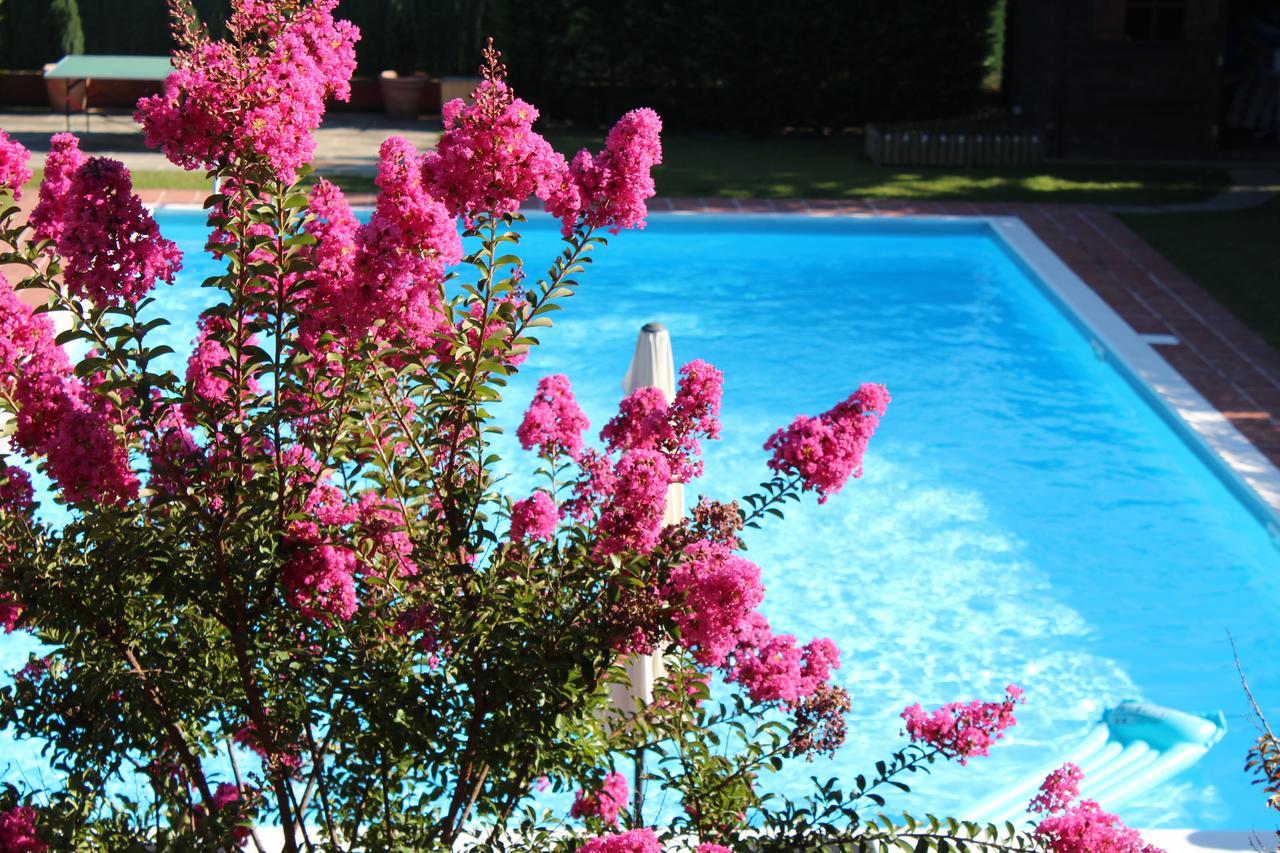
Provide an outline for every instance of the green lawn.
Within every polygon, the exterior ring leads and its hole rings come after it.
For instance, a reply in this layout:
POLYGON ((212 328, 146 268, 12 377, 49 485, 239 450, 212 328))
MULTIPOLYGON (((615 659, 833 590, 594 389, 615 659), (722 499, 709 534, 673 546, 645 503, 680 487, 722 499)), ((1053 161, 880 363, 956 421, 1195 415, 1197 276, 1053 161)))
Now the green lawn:
MULTIPOLYGON (((722 135, 668 134, 664 139, 664 164, 654 173, 659 194, 668 196, 807 198, 960 199, 979 201, 1042 201, 1106 204, 1152 204, 1202 199, 1229 185, 1229 178, 1220 168, 1125 165, 1049 164, 1033 168, 1005 169, 930 169, 874 166, 864 157, 861 137, 753 137, 722 135)), ((189 173, 174 169, 135 172, 135 185, 141 188, 202 188, 209 185, 201 173, 189 173)), ((547 134, 557 149, 569 156, 581 147, 600 148, 601 135, 555 131, 547 134)), ((375 189, 371 175, 335 175, 332 179, 349 192, 371 192, 375 189)))
POLYGON ((1274 346, 1280 347, 1280 212, 1280 199, 1274 199, 1263 206, 1239 211, 1202 213, 1127 214, 1120 217, 1124 222, 1274 346))
MULTIPOLYGON (((959 199, 978 201, 1043 201, 1106 204, 1151 204, 1202 199, 1229 185, 1229 177, 1220 169, 1209 167, 1174 167, 1129 165, 1049 164, 1033 168, 987 169, 876 167, 866 159, 860 136, 751 138, 739 136, 671 134, 664 136, 664 164, 654 173, 660 195, 713 197, 959 199)), ((548 133, 557 149, 568 154, 582 147, 599 148, 601 139, 584 133, 548 133)))

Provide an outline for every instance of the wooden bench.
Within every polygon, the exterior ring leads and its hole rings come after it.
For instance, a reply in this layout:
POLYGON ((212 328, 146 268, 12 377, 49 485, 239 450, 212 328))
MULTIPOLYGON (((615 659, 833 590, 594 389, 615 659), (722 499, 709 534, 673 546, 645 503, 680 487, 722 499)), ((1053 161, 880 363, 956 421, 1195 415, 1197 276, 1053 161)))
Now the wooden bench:
POLYGON ((1024 123, 1003 116, 867 125, 865 139, 866 153, 875 165, 920 166, 1000 167, 1037 164, 1044 158, 1044 147, 1041 134, 1024 123))

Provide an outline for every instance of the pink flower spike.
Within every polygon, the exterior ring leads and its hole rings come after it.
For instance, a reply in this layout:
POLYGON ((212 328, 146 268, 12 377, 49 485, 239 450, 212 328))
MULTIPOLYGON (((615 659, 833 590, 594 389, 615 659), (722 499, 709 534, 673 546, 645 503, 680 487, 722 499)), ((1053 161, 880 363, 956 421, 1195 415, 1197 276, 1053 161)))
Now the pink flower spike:
POLYGON ((527 198, 535 194, 544 199, 563 182, 567 167, 564 159, 532 127, 539 113, 531 104, 516 98, 505 82, 496 78, 484 80, 473 94, 473 103, 469 105, 457 98, 442 106, 444 131, 434 151, 426 153, 423 163, 423 176, 433 195, 442 200, 450 212, 470 222, 479 212, 490 212, 496 215, 513 214, 527 198))
POLYGON ((36 829, 37 811, 29 806, 18 806, 0 813, 0 851, 7 853, 42 853, 48 849, 48 844, 40 839, 36 829))
POLYGON ((648 828, 639 828, 624 833, 602 836, 589 839, 578 849, 580 853, 662 853, 661 845, 653 831, 648 828))
POLYGON ((549 459, 562 454, 576 459, 583 450, 582 435, 589 426, 589 422, 574 398, 569 379, 561 374, 554 374, 542 378, 538 383, 535 395, 517 431, 517 437, 524 450, 537 449, 539 455, 549 459))
POLYGON ((537 540, 548 542, 555 538, 556 527, 560 516, 559 510, 551 496, 545 492, 537 491, 529 498, 515 503, 512 510, 510 535, 513 542, 524 540, 537 540))
POLYGON ((1016 724, 1014 713, 1015 706, 1023 701, 1023 690, 1010 684, 1003 701, 993 702, 949 703, 927 714, 918 703, 908 707, 901 714, 907 733, 913 742, 930 745, 945 757, 966 765, 968 758, 988 755, 990 746, 1003 737, 1004 731, 1016 724))
POLYGON ((1079 783, 1084 779, 1084 772, 1077 766, 1069 762, 1050 773, 1043 782, 1038 793, 1029 804, 1028 811, 1036 813, 1050 814, 1065 811, 1073 800, 1079 796, 1079 783))
POLYGON ((651 171, 663 161, 660 137, 662 122, 652 109, 642 108, 625 113, 607 136, 604 150, 594 156, 585 150, 576 155, 561 183, 548 194, 543 196, 549 214, 561 220, 563 234, 568 237, 580 223, 591 228, 607 227, 615 235, 625 228, 644 228, 647 212, 646 201, 656 194, 651 171))
POLYGON ((11 139, 5 131, 0 130, 0 190, 8 190, 15 201, 21 198, 23 185, 33 176, 29 166, 30 153, 27 148, 15 140, 11 139))
POLYGON ((864 384, 851 397, 817 417, 799 416, 787 428, 778 430, 763 446, 773 454, 767 465, 777 473, 798 475, 804 489, 818 492, 820 504, 841 490, 850 477, 861 478, 863 455, 890 401, 889 393, 882 385, 864 384))
POLYGON ((599 790, 590 793, 580 790, 576 792, 574 802, 571 808, 571 816, 581 819, 586 818, 597 818, 609 826, 617 826, 619 813, 625 810, 629 794, 629 786, 624 775, 615 772, 607 774, 599 790))

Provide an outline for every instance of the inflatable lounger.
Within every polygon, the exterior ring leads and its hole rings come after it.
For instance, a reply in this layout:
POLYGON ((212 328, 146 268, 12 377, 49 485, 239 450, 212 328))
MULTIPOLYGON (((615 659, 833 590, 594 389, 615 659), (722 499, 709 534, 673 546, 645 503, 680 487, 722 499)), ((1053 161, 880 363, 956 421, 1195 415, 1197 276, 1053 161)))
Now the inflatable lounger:
POLYGON ((1227 727, 1222 712, 1198 715, 1135 701, 1125 701, 1104 713, 1102 721, 1073 751, 1039 773, 978 804, 969 812, 973 820, 994 822, 1019 821, 1026 816, 1026 809, 1047 774, 1068 761, 1083 769, 1085 777, 1081 785, 1081 798, 1097 801, 1105 810, 1114 810, 1194 764, 1225 735, 1227 727))

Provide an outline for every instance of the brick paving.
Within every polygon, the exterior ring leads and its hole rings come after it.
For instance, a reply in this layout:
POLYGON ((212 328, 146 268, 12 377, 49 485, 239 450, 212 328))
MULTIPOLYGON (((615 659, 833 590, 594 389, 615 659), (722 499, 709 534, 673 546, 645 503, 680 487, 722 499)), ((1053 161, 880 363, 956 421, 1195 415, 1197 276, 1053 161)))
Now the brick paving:
MULTIPOLYGON (((1174 336, 1178 344, 1156 344, 1154 348, 1272 462, 1280 468, 1280 354, 1112 215, 1097 206, 1061 204, 884 201, 655 198, 651 210, 698 213, 793 213, 813 215, 892 215, 1017 216, 1138 333, 1174 336)), ((200 204, 205 194, 199 191, 140 191, 145 202, 200 204)), ((355 193, 348 198, 354 205, 369 206, 374 197, 355 193)))

